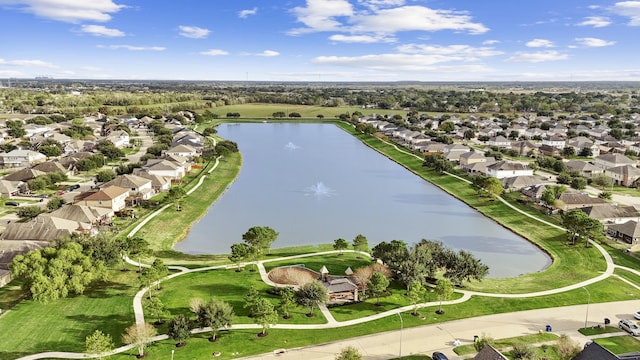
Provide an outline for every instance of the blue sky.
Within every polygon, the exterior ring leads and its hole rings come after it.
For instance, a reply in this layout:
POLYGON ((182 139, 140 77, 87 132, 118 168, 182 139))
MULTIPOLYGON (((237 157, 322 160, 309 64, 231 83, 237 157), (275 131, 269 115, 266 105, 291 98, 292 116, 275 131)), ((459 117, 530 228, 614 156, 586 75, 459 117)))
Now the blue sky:
POLYGON ((57 78, 101 79, 239 80, 264 81, 545 81, 640 80, 640 1, 514 0, 292 0, 281 1, 253 0, 0 0, 0 78, 46 76, 57 78))

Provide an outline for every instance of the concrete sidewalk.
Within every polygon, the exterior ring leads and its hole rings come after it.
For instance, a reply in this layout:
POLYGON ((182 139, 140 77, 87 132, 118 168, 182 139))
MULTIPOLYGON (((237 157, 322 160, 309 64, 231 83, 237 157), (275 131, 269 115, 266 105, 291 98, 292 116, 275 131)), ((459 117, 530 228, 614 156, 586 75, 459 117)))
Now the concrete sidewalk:
MULTIPOLYGON (((611 319, 611 325, 616 326, 619 319, 633 319, 632 314, 640 309, 640 300, 589 305, 587 319, 587 305, 581 305, 485 316, 407 329, 354 338, 332 343, 296 349, 288 349, 285 353, 276 355, 272 353, 243 358, 247 360, 268 359, 296 360, 300 359, 311 360, 334 360, 337 353, 346 346, 354 346, 364 355, 364 359, 371 360, 391 359, 400 355, 423 354, 431 355, 434 351, 444 352, 451 360, 469 358, 470 356, 457 356, 453 351, 453 340, 459 340, 464 344, 472 344, 474 335, 481 336, 485 335, 498 339, 538 333, 548 324, 552 326, 552 332, 559 335, 565 333, 582 345, 590 339, 578 333, 577 329, 584 327, 586 318, 588 327, 603 323, 605 317, 611 319)), ((640 349, 640 340, 637 345, 640 349)))

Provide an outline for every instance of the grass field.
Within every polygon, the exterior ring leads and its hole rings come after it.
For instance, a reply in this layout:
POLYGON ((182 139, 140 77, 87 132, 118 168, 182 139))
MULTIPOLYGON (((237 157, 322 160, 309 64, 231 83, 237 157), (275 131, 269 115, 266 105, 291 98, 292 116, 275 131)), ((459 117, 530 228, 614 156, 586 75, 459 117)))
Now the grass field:
MULTIPOLYGON (((132 299, 139 287, 130 285, 136 283, 137 272, 133 271, 126 272, 112 271, 108 282, 94 286, 83 295, 43 304, 28 300, 24 300, 2 315, 0 322, 0 333, 2 337, 0 344, 0 359, 13 359, 30 354, 49 351, 63 351, 84 352, 84 339, 98 329, 112 336, 118 343, 125 328, 134 323, 132 299)), ((0 288, 0 306, 4 306, 18 292, 13 289, 0 288)))

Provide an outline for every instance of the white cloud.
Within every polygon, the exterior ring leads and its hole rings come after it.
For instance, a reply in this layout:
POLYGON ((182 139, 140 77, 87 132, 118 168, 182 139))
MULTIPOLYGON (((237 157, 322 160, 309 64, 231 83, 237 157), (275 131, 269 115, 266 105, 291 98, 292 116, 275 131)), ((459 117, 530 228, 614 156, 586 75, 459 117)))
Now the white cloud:
POLYGON ((550 47, 554 47, 554 45, 552 41, 544 39, 535 39, 526 43, 526 46, 536 48, 545 47, 549 48, 550 47))
POLYGON ((457 58, 449 56, 436 55, 396 54, 374 54, 368 55, 350 57, 328 56, 323 56, 317 57, 312 60, 313 64, 352 67, 377 71, 408 72, 473 72, 488 71, 486 66, 479 64, 453 65, 435 65, 454 60, 464 60, 461 58, 457 58))
POLYGON ((94 36, 111 37, 120 37, 125 36, 125 33, 117 29, 110 28, 100 25, 82 25, 81 32, 89 34, 94 36))
POLYGON ((498 40, 486 40, 481 43, 484 45, 492 45, 500 43, 500 41, 498 40))
POLYGON ((353 15, 353 9, 351 4, 346 0, 306 0, 306 7, 295 7, 292 11, 296 16, 298 21, 304 24, 308 28, 294 29, 288 33, 296 35, 308 32, 339 30, 342 24, 334 19, 337 17, 349 17, 353 15))
POLYGON ((255 54, 258 56, 268 57, 272 57, 279 56, 280 54, 279 52, 271 50, 265 50, 261 53, 255 54))
POLYGON ((202 28, 195 26, 185 26, 181 25, 180 27, 179 25, 179 35, 187 38, 200 39, 205 38, 210 34, 210 30, 203 28, 202 28))
POLYGON ((354 31, 390 34, 403 31, 431 31, 450 30, 467 32, 471 34, 481 34, 490 30, 480 23, 473 23, 470 16, 463 12, 459 12, 447 10, 436 10, 421 6, 404 6, 396 8, 380 10, 373 14, 357 15, 350 19, 354 24, 350 29, 354 31))
POLYGON ((224 56, 229 54, 227 51, 219 49, 211 49, 206 51, 200 52, 200 54, 210 56, 224 56))
POLYGON ((415 44, 409 44, 405 45, 397 46, 397 50, 403 53, 415 54, 434 55, 455 56, 468 61, 475 60, 480 57, 489 57, 503 54, 503 52, 489 47, 474 47, 467 45, 450 45, 446 46, 415 44))
POLYGON ((607 41, 602 39, 594 38, 586 37, 588 38, 576 38, 575 40, 582 45, 588 47, 600 47, 611 46, 615 44, 617 42, 613 41, 607 41))
POLYGON ((133 51, 163 51, 167 49, 165 47, 153 46, 144 46, 122 45, 99 45, 96 47, 101 48, 110 49, 114 50, 123 49, 133 51))
POLYGON ((623 16, 630 18, 629 25, 632 26, 640 26, 640 1, 621 1, 623 2, 618 2, 613 5, 610 10, 614 13, 623 16))
POLYGON ((58 67, 46 61, 40 60, 29 60, 25 59, 15 60, 10 60, 0 59, 0 65, 12 66, 21 67, 33 67, 54 68, 58 67))
POLYGON ((336 34, 329 37, 331 41, 347 43, 387 43, 396 42, 397 39, 390 37, 379 36, 363 35, 348 35, 336 34))
POLYGON ((557 51, 553 50, 549 50, 547 51, 535 52, 531 53, 519 52, 514 55, 510 57, 505 61, 510 62, 528 62, 535 63, 551 61, 566 60, 570 57, 566 54, 563 54, 557 51))
POLYGON ((474 34, 481 34, 490 30, 481 23, 473 22, 471 17, 467 12, 459 11, 433 9, 423 6, 404 5, 405 1, 397 0, 361 0, 357 3, 362 7, 356 9, 348 0, 306 0, 306 7, 297 7, 292 10, 298 21, 307 26, 289 31, 289 35, 298 35, 306 33, 327 31, 348 32, 353 36, 367 34, 384 35, 388 36, 402 31, 430 31, 450 30, 474 34))
POLYGON ((594 16, 592 17, 586 17, 585 20, 577 24, 579 26, 591 26, 595 28, 605 27, 611 24, 610 18, 598 16, 594 16))
POLYGON ((111 15, 126 7, 125 5, 120 5, 115 3, 111 0, 0 0, 0 3, 14 5, 18 5, 20 10, 45 18, 61 21, 75 23, 86 21, 105 22, 111 20, 111 15))
POLYGON ((256 15, 258 10, 257 6, 252 9, 248 9, 242 10, 238 12, 238 17, 241 18, 246 18, 251 15, 256 15))

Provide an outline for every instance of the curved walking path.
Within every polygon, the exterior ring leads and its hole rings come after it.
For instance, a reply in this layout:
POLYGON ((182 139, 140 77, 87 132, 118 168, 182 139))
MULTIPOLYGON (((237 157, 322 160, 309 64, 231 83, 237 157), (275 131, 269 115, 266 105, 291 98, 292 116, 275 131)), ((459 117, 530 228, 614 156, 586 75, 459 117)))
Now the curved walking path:
MULTIPOLYGON (((550 295, 580 288, 603 280, 613 275, 615 268, 621 268, 640 276, 640 271, 614 264, 613 260, 603 247, 589 239, 590 243, 598 249, 605 259, 607 266, 606 270, 600 275, 584 281, 564 287, 529 293, 511 294, 488 293, 460 290, 454 290, 463 296, 454 300, 439 302, 430 302, 419 304, 419 308, 440 305, 448 305, 461 303, 467 301, 473 296, 481 296, 499 298, 524 298, 550 295)), ((359 324, 414 310, 414 306, 410 305, 360 318, 344 321, 337 321, 326 307, 320 308, 327 321, 323 324, 276 324, 271 327, 275 329, 325 329, 336 328, 359 324)), ((244 263, 239 266, 256 264, 262 280, 266 283, 273 286, 284 286, 270 281, 263 263, 280 261, 341 252, 337 250, 277 258, 244 263)), ((75 359, 100 357, 96 354, 92 355, 81 353, 57 352, 34 354, 18 360, 30 360, 50 358, 64 358, 75 359)), ((228 264, 193 269, 177 266, 172 266, 168 268, 178 271, 151 285, 154 286, 163 281, 194 272, 236 267, 228 264)), ((136 324, 140 325, 145 323, 142 299, 150 287, 145 287, 134 296, 133 303, 136 324)), ((546 225, 565 231, 564 228, 536 217, 517 208, 499 196, 498 199, 515 211, 546 225)), ((169 204, 153 213, 127 235, 131 237, 151 219, 170 205, 169 204)), ((261 329, 261 326, 254 324, 235 324, 228 329, 261 329)), ((133 346, 125 346, 107 353, 111 355, 129 350, 133 346)), ((202 183, 206 174, 202 176, 196 186, 186 194, 191 195, 202 183)), ((416 155, 401 149, 394 144, 385 142, 401 152, 420 158, 416 155)), ((211 332, 211 328, 192 329, 192 333, 211 332)), ((150 266, 142 264, 125 257, 125 261, 136 266, 150 266)), ((153 338, 153 342, 168 339, 167 335, 160 335, 153 338)), ((214 166, 208 171, 209 175, 219 164, 219 157, 214 166)), ((510 316, 516 313, 491 315, 495 317, 510 316)), ((469 181, 456 175, 448 173, 447 174, 469 183, 469 181)), ((368 337, 377 338, 381 334, 375 334, 368 337)), ((332 359, 339 350, 339 349, 331 354, 332 359)), ((441 324, 429 326, 439 328, 441 324)), ((631 283, 633 287, 640 288, 639 286, 631 283)), ((369 256, 369 253, 360 253, 369 256)), ((470 321, 469 318, 461 321, 470 321)), ((341 250, 352 252, 354 250, 341 250)), ((261 354, 258 358, 264 358, 261 354)))

